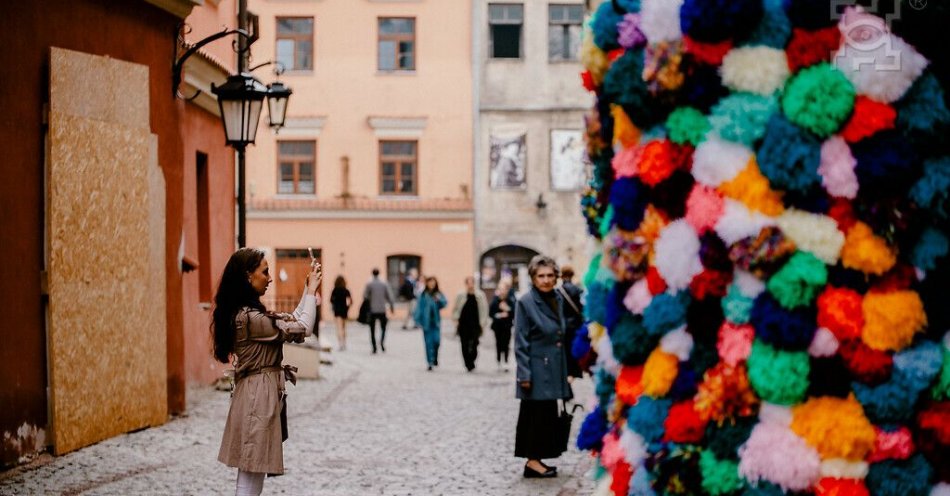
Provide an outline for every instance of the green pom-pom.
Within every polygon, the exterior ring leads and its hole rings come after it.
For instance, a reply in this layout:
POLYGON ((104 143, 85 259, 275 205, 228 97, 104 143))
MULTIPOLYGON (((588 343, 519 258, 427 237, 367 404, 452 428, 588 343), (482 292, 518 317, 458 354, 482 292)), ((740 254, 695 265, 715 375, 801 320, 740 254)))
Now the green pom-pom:
POLYGON ((782 109, 790 121, 820 137, 827 137, 839 130, 851 115, 854 106, 855 92, 853 85, 840 71, 825 62, 802 70, 787 84, 782 100, 782 109))
POLYGON ((751 354, 748 359, 748 368, 749 378, 755 392, 764 400, 771 403, 782 405, 791 405, 802 401, 809 385, 808 378, 810 370, 809 356, 807 352, 792 352, 779 350, 757 339, 753 344, 751 354))
POLYGON ((769 119, 778 109, 777 97, 748 93, 737 93, 724 98, 712 109, 709 122, 713 131, 724 140, 740 143, 751 147, 764 136, 769 119))
POLYGON ((941 371, 939 376, 931 391, 931 395, 934 400, 941 401, 950 400, 950 351, 944 346, 943 353, 943 358, 941 371))
POLYGON ((590 261, 586 272, 583 279, 584 286, 587 287, 591 286, 596 280, 597 272, 599 271, 602 259, 602 253, 597 253, 590 261))
POLYGON ((722 306, 725 318, 729 321, 736 324, 745 324, 749 322, 751 311, 754 305, 754 299, 743 295, 736 284, 733 284, 726 295, 721 301, 722 306))
POLYGON ((695 147, 702 142, 710 128, 710 124, 706 116, 698 110, 692 107, 680 107, 673 111, 669 116, 666 122, 666 127, 670 140, 678 144, 689 144, 695 147))
POLYGON ((626 313, 611 331, 610 336, 614 355, 617 360, 626 365, 637 365, 643 363, 659 342, 661 336, 651 335, 642 323, 642 318, 626 313))
POLYGON ((825 264, 810 253, 798 251, 768 282, 767 288, 774 298, 786 309, 793 309, 810 305, 818 293, 824 287, 827 282, 828 273, 825 264))
POLYGON ((738 473, 738 463, 730 460, 720 460, 711 452, 707 450, 702 452, 699 462, 700 469, 702 476, 702 486, 705 491, 714 496, 725 495, 740 490, 744 484, 738 473))
POLYGON ((600 236, 602 239, 605 238, 610 231, 612 227, 615 211, 613 205, 608 205, 602 218, 599 227, 600 236))

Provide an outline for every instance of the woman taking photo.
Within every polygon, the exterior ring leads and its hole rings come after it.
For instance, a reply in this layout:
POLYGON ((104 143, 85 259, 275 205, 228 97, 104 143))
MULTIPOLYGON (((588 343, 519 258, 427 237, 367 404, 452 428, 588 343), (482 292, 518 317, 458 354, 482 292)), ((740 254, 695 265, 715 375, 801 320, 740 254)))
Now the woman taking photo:
POLYGON ((337 332, 338 346, 339 351, 344 351, 346 348, 346 324, 348 316, 348 311, 352 304, 352 298, 350 293, 346 286, 345 280, 341 274, 335 278, 334 288, 331 294, 330 301, 332 308, 337 332))
POLYGON ((431 371, 434 366, 438 366, 438 355, 441 338, 441 319, 440 310, 448 304, 444 295, 440 292, 437 279, 433 277, 427 277, 425 284, 425 289, 419 296, 413 317, 415 323, 422 328, 427 362, 428 366, 427 370, 431 371))
POLYGON ((282 442, 287 436, 285 379, 295 382, 291 367, 281 367, 283 342, 302 342, 305 337, 312 334, 318 301, 316 294, 322 276, 319 264, 314 262, 300 302, 293 314, 276 314, 267 312, 260 299, 272 281, 263 251, 244 247, 232 255, 225 268, 215 298, 212 327, 214 355, 218 361, 233 364, 234 384, 230 407, 218 456, 218 460, 230 467, 238 468, 236 495, 260 495, 265 474, 283 474, 282 442))
POLYGON ((531 259, 528 269, 533 288, 518 300, 515 310, 515 353, 517 364, 517 396, 521 401, 516 433, 515 456, 527 459, 523 475, 527 478, 542 478, 557 477, 556 467, 543 464, 543 459, 559 457, 564 449, 556 444, 559 412, 557 400, 566 400, 574 397, 567 379, 567 363, 563 344, 565 332, 564 304, 560 295, 554 290, 558 275, 557 265, 550 257, 539 255, 531 259))

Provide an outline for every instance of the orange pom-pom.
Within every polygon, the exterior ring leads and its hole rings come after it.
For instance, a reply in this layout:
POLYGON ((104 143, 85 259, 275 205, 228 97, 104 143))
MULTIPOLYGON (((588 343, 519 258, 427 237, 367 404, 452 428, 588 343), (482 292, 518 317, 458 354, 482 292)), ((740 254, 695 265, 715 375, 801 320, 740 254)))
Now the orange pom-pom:
POLYGON ((623 366, 616 382, 616 389, 617 399, 627 405, 634 405, 643 392, 643 388, 641 381, 643 370, 643 366, 623 366))
POLYGON ((841 259, 844 267, 861 271, 870 274, 881 275, 891 269, 897 261, 897 254, 883 239, 875 235, 867 224, 858 221, 847 233, 846 240, 841 253, 841 259))
POLYGON ((829 286, 819 297, 817 301, 818 311, 817 321, 819 326, 824 327, 831 331, 840 342, 860 336, 864 323, 862 306, 863 298, 859 293, 847 288, 837 288, 829 286))
POLYGON ((654 397, 661 397, 667 394, 677 376, 679 369, 677 356, 664 352, 660 348, 656 348, 651 352, 644 365, 643 374, 641 380, 643 387, 644 394, 654 397))
POLYGON ((702 420, 707 421, 713 420, 720 424, 728 418, 749 416, 755 413, 759 400, 751 387, 744 363, 734 367, 721 362, 704 374, 703 382, 698 386, 694 407, 702 420))
POLYGON ((823 459, 842 458, 851 461, 860 461, 873 449, 876 436, 872 425, 865 415, 862 406, 852 395, 845 399, 830 397, 811 398, 806 402, 793 408, 792 430, 817 450, 823 459))
POLYGON ((638 127, 632 123, 629 117, 620 105, 615 104, 611 104, 610 109, 614 122, 614 134, 613 139, 614 143, 618 143, 622 144, 624 148, 631 148, 635 147, 639 144, 641 133, 638 127))
POLYGON ((717 190, 725 196, 736 200, 742 203, 751 210, 757 211, 769 216, 778 216, 784 211, 781 196, 771 188, 768 179, 761 173, 754 156, 749 161, 747 167, 733 179, 720 185, 717 190))
POLYGON ((862 333, 862 339, 867 346, 874 350, 893 351, 898 351, 910 345, 915 334, 923 329, 927 323, 927 319, 921 299, 916 292, 907 290, 884 293, 872 292, 865 296, 862 307, 865 323, 862 333))
POLYGON ((646 185, 655 186, 669 177, 677 168, 685 168, 691 156, 692 147, 677 145, 668 140, 664 139, 649 142, 643 148, 640 154, 638 167, 639 177, 646 185))

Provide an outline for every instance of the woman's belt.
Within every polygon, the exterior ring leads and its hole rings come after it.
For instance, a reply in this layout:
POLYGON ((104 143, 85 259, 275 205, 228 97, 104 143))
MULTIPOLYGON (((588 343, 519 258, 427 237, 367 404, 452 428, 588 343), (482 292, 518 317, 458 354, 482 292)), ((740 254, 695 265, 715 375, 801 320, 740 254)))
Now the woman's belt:
POLYGON ((296 375, 298 368, 290 365, 284 365, 282 366, 267 366, 254 369, 249 369, 235 372, 235 381, 239 380, 249 376, 260 374, 266 372, 278 372, 283 371, 285 380, 290 382, 295 385, 297 380, 296 375))

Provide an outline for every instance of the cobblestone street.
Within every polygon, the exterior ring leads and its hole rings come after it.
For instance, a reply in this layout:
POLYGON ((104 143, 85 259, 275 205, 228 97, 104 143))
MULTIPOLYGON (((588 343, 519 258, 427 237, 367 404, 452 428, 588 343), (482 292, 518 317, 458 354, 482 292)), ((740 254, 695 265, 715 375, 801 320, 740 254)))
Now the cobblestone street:
MULTIPOLYGON (((514 397, 514 370, 497 372, 494 357, 494 338, 489 331, 482 340, 477 371, 465 373, 454 332, 444 328, 439 369, 426 372, 421 331, 402 331, 395 321, 387 336, 387 352, 371 356, 366 326, 350 325, 348 351, 323 355, 334 365, 321 367, 322 380, 302 380, 289 389, 290 438, 284 445, 286 475, 266 480, 263 494, 324 495, 560 495, 591 494, 593 483, 584 476, 592 464, 588 455, 572 448, 555 462, 559 467, 560 477, 550 480, 522 479, 523 460, 512 457, 518 404, 514 397)), ((0 475, 0 494, 126 495, 141 494, 233 494, 236 471, 215 461, 228 407, 228 393, 206 388, 190 390, 188 413, 160 427, 120 436, 61 457, 43 461, 0 475)), ((575 395, 582 400, 589 396, 591 384, 585 380, 575 384, 575 395)), ((335 345, 335 331, 326 324, 320 330, 326 344, 335 345)), ((584 416, 579 411, 574 420, 575 434, 584 416)))

